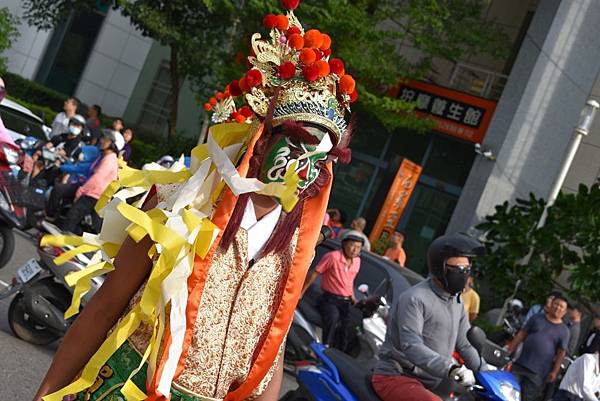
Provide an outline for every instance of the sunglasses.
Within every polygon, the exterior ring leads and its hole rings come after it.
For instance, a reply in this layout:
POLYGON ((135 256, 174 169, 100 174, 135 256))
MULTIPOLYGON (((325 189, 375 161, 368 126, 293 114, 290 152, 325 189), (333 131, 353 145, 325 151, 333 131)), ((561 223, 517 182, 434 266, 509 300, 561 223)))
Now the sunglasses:
POLYGON ((466 264, 454 265, 446 263, 445 264, 445 268, 454 271, 465 274, 471 274, 472 264, 466 264))

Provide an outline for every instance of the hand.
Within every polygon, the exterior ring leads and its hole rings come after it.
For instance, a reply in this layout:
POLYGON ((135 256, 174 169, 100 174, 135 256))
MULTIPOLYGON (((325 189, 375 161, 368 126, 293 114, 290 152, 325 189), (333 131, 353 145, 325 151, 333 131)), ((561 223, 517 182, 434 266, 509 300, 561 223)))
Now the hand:
POLYGON ((473 386, 476 383, 474 373, 463 365, 464 366, 457 366, 451 369, 449 375, 451 379, 464 386, 467 387, 473 386))
POLYGON ((549 373, 547 380, 548 383, 554 383, 557 379, 557 377, 558 373, 553 371, 549 373))

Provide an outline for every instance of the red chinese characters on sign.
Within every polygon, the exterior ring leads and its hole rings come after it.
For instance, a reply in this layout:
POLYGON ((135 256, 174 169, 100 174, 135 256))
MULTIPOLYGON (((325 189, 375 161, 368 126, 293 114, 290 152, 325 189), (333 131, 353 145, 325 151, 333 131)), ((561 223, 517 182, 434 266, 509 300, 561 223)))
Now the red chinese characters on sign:
POLYGON ((416 103, 416 112, 435 121, 437 126, 434 130, 475 143, 481 143, 488 128, 496 106, 496 102, 446 88, 417 81, 408 80, 403 82, 398 86, 397 97, 402 100, 416 103))
POLYGON ((369 239, 372 244, 375 244, 379 241, 386 243, 388 239, 395 230, 405 209, 409 199, 417 183, 423 168, 407 159, 403 159, 393 182, 388 192, 387 196, 370 235, 369 239))

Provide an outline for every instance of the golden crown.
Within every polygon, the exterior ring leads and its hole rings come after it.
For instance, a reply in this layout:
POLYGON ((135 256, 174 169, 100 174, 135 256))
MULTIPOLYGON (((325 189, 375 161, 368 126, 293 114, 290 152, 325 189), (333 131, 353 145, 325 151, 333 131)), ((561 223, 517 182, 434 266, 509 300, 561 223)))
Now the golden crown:
POLYGON ((234 120, 238 122, 249 122, 256 116, 263 118, 267 115, 270 103, 277 92, 273 115, 274 126, 288 119, 316 124, 332 132, 339 142, 344 138, 347 128, 346 116, 350 111, 350 104, 356 100, 357 92, 354 80, 346 71, 342 60, 331 57, 331 37, 315 29, 305 31, 293 11, 298 6, 299 0, 281 1, 288 10, 287 15, 267 15, 262 22, 270 31, 265 40, 260 33, 253 34, 251 41, 252 50, 248 60, 252 67, 241 79, 232 81, 223 92, 218 92, 204 105, 206 111, 213 111, 212 122, 217 123, 234 120), (234 99, 241 95, 246 104, 238 108, 234 99))

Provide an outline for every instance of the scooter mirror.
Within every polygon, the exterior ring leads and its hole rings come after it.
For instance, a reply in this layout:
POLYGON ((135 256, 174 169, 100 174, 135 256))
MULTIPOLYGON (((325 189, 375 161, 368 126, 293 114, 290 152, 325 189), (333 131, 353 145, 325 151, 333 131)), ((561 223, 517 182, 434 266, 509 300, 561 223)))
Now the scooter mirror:
POLYGON ((483 349, 486 342, 486 335, 484 331, 480 328, 476 326, 472 326, 467 333, 467 338, 469 341, 478 352, 481 356, 483 349))
POLYGON ((369 288, 368 284, 363 283, 358 286, 358 291, 364 294, 367 294, 369 292, 369 288))

